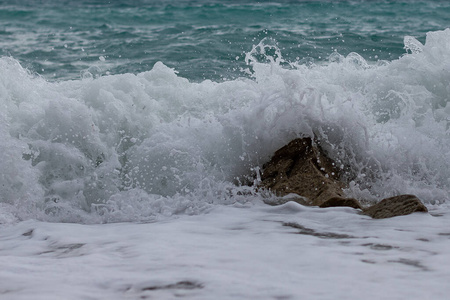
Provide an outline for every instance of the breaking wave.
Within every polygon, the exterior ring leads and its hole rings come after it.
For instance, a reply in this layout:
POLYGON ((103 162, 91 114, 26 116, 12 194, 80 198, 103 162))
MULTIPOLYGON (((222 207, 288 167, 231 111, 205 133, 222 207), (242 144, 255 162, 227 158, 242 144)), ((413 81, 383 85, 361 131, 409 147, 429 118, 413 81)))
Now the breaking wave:
POLYGON ((137 74, 125 74, 58 82, 50 82, 31 74, 12 58, 0 57, 0 189, 0 221, 34 218, 51 221, 86 222, 142 221, 179 213, 198 214, 216 204, 250 203, 264 196, 246 184, 253 182, 259 168, 268 160, 275 150, 297 137, 314 135, 321 140, 327 153, 343 167, 343 177, 351 183, 347 192, 350 196, 372 200, 401 193, 412 193, 428 204, 441 203, 450 199, 449 179, 450 175, 450 29, 428 33, 424 45, 412 37, 405 37, 406 54, 395 61, 366 62, 358 53, 351 53, 345 57, 336 52, 323 64, 303 64, 285 61, 275 41, 263 40, 246 55, 248 77, 222 82, 205 81, 196 83, 178 76, 176 71, 159 62, 149 71, 137 74))

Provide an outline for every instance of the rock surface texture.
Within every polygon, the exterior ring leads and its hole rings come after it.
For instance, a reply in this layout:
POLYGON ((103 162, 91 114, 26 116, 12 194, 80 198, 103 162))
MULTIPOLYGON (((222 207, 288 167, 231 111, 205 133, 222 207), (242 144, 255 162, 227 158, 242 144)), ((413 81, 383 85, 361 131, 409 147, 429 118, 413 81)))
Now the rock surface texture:
POLYGON ((339 179, 338 170, 332 161, 324 155, 318 146, 314 144, 311 138, 294 139, 287 145, 276 151, 271 160, 264 166, 261 176, 262 185, 282 196, 293 193, 303 196, 309 200, 309 205, 319 206, 331 198, 343 198, 345 196, 342 190, 345 186, 339 179))
POLYGON ((418 212, 427 212, 427 209, 416 196, 412 195, 401 195, 384 199, 378 203, 368 208, 363 210, 365 214, 377 219, 386 218, 403 215, 407 215, 411 213, 418 212))
MULTIPOLYGON (((415 195, 402 195, 384 199, 377 204, 367 208, 363 208, 359 201, 353 198, 346 198, 342 188, 347 187, 345 183, 339 180, 339 170, 336 165, 331 159, 327 157, 318 144, 310 138, 300 138, 292 141, 287 145, 277 150, 271 160, 263 166, 260 186, 270 190, 280 196, 296 194, 302 197, 283 197, 287 201, 295 201, 303 205, 307 205, 323 207, 347 206, 362 210, 364 214, 378 219, 410 214, 414 212, 427 212, 427 209, 415 195)), ((282 204, 282 201, 271 204, 282 204)))

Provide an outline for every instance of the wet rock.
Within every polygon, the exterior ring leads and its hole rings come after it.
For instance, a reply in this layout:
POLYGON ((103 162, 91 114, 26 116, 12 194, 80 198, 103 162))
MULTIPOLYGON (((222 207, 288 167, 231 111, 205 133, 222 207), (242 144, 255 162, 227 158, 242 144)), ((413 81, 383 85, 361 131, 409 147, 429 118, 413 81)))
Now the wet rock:
POLYGON ((346 207, 351 207, 357 209, 362 209, 362 207, 358 200, 357 200, 353 198, 349 198, 333 197, 322 203, 319 207, 323 208, 330 207, 339 207, 343 206, 346 207))
POLYGON ((345 206, 360 209, 367 215, 377 219, 393 217, 418 212, 427 212, 427 209, 415 195, 401 195, 385 199, 370 207, 364 208, 358 200, 353 198, 346 198, 343 189, 347 185, 339 179, 339 170, 334 162, 328 158, 317 142, 308 137, 296 139, 277 151, 269 162, 263 166, 260 185, 276 193, 278 197, 267 204, 276 205, 284 204, 289 201, 294 201, 303 205, 324 207, 334 207, 345 206))
POLYGON ((263 171, 261 175, 261 185, 282 196, 292 193, 295 193, 303 197, 307 198, 308 202, 305 204, 319 206, 332 198, 345 198, 343 191, 345 184, 339 181, 339 173, 333 161, 324 155, 319 146, 310 138, 300 138, 292 141, 287 145, 276 151, 271 160, 263 167, 263 171))
POLYGON ((377 219, 388 218, 397 216, 406 215, 416 212, 427 212, 427 209, 416 196, 412 195, 401 195, 384 199, 378 203, 368 208, 364 209, 363 213, 377 219))

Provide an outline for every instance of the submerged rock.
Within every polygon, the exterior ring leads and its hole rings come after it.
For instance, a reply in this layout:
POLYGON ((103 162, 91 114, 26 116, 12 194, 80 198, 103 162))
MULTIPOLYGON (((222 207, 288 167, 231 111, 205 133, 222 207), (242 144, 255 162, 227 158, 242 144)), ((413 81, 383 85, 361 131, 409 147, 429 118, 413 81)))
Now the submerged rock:
POLYGON ((401 195, 384 199, 378 203, 370 207, 363 210, 363 213, 377 219, 394 217, 396 216, 407 215, 416 212, 428 212, 427 208, 426 208, 416 196, 412 195, 401 195))
POLYGON ((294 201, 304 205, 326 207, 346 206, 362 210, 364 214, 368 215, 374 218, 386 218, 409 214, 415 212, 427 212, 427 209, 415 195, 401 195, 385 199, 368 208, 364 208, 357 199, 346 197, 343 191, 347 184, 339 180, 339 170, 336 165, 323 151, 314 140, 308 137, 295 139, 285 146, 276 151, 271 160, 263 166, 260 185, 280 196, 279 201, 270 201, 272 205, 282 204, 288 201, 294 201), (292 195, 299 195, 297 198, 292 195))
POLYGON ((359 201, 353 198, 349 198, 333 197, 322 203, 322 204, 318 206, 322 208, 331 207, 339 207, 343 206, 350 207, 357 209, 363 209, 359 201))

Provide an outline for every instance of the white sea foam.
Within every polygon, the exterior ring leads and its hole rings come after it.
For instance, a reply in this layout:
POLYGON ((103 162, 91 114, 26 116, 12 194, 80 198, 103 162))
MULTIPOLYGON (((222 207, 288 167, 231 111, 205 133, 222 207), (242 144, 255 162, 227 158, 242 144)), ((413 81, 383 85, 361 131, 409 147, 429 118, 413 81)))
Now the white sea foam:
POLYGON ((0 58, 0 151, 2 220, 37 218, 44 220, 83 222, 101 222, 151 219, 163 215, 178 213, 197 214, 216 204, 242 203, 261 198, 253 189, 239 185, 251 181, 256 167, 261 167, 277 149, 296 137, 314 135, 321 139, 330 155, 343 166, 346 178, 351 181, 348 195, 373 200, 401 193, 415 193, 427 204, 449 200, 450 156, 449 122, 450 118, 450 30, 429 33, 424 46, 408 37, 406 47, 412 52, 395 61, 370 64, 355 52, 345 57, 335 53, 327 64, 306 66, 284 61, 276 44, 263 42, 246 55, 252 77, 218 83, 206 80, 200 83, 190 82, 162 63, 156 63, 152 70, 135 75, 125 74, 54 83, 31 75, 12 58, 0 58))
POLYGON ((384 299, 445 299, 450 291, 448 262, 450 258, 449 220, 448 207, 443 210, 444 216, 438 217, 420 213, 384 220, 373 220, 349 208, 321 208, 305 207, 292 202, 281 206, 254 206, 250 208, 238 208, 230 206, 215 206, 211 213, 192 216, 181 216, 161 222, 138 224, 133 222, 97 225, 69 224, 41 222, 30 220, 11 225, 3 225, 0 229, 0 299, 138 299, 142 298, 167 299, 297 299, 365 299, 369 300, 384 299))

